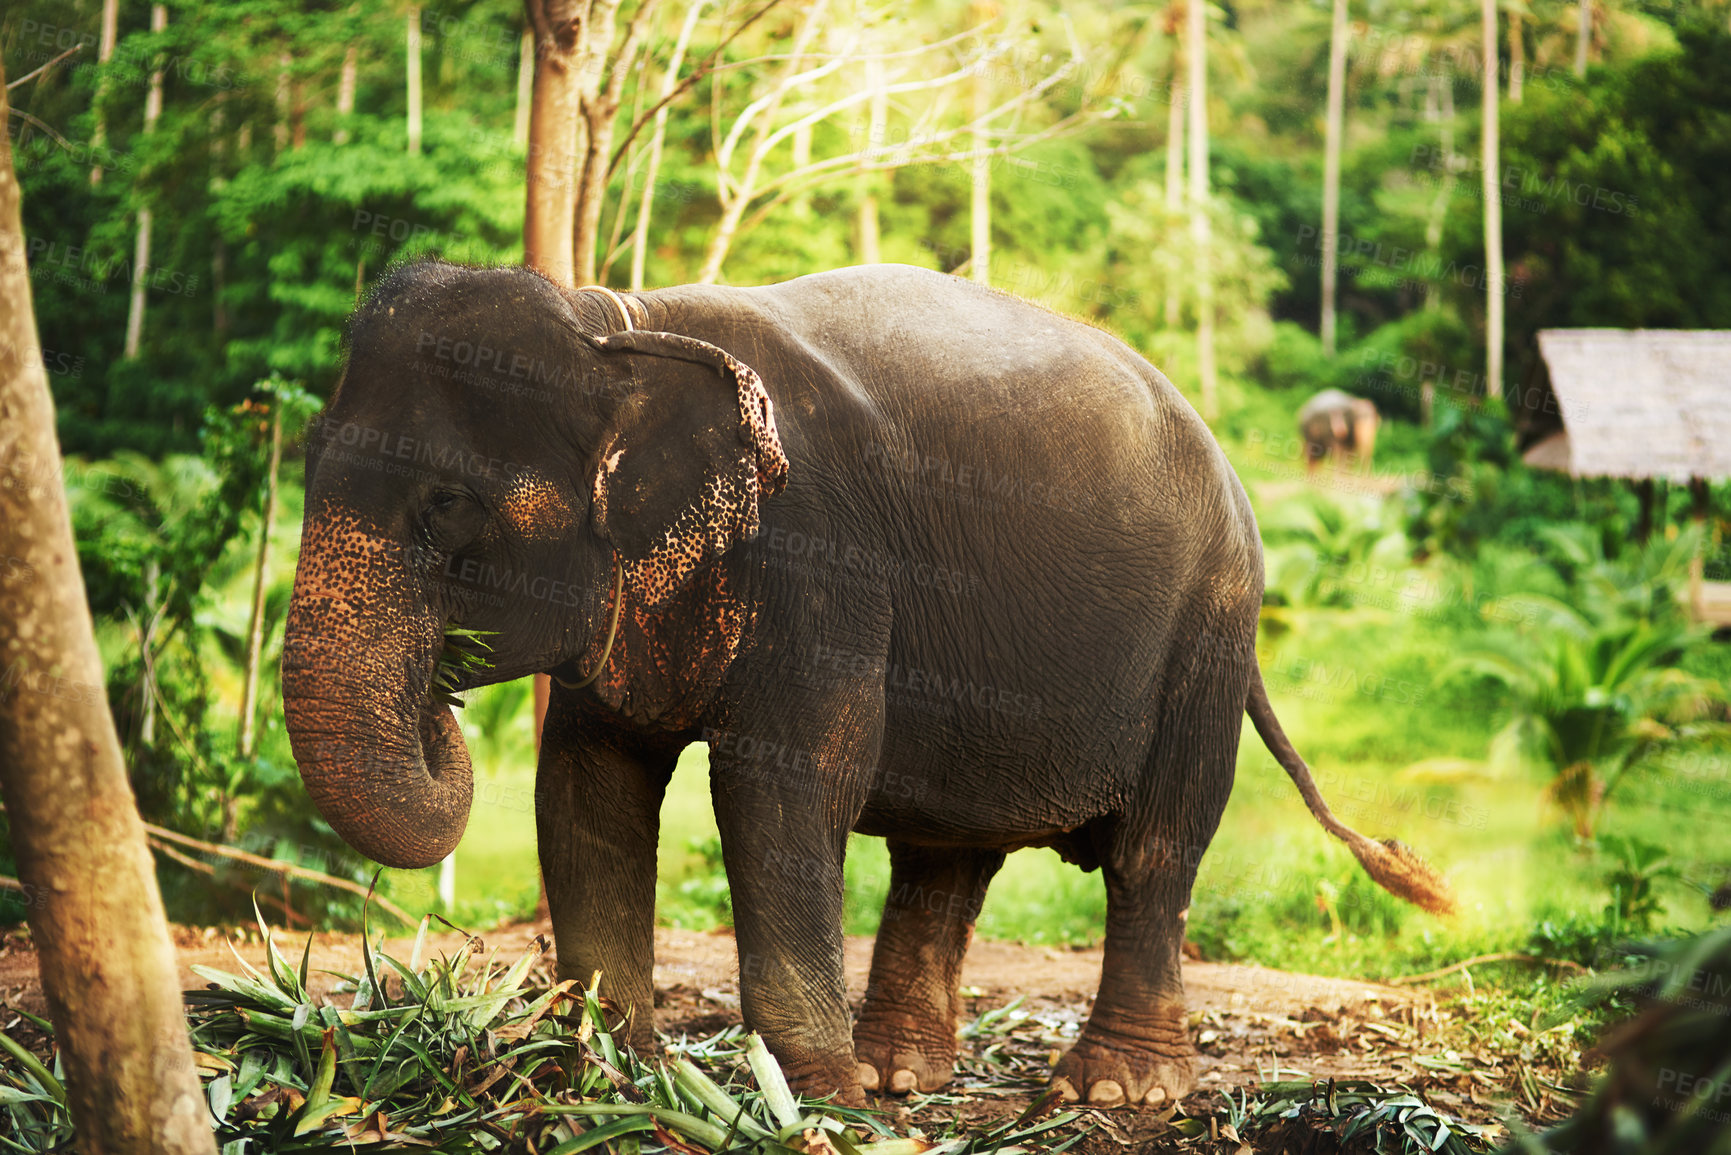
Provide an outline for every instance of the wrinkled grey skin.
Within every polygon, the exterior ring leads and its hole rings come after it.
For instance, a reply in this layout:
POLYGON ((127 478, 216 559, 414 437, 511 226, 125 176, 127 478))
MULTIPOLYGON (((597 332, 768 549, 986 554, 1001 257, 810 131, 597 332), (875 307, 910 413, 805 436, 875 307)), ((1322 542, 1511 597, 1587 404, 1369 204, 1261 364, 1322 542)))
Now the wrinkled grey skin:
POLYGON ((1328 457, 1337 468, 1351 459, 1360 469, 1368 469, 1373 456, 1375 439, 1380 420, 1375 404, 1370 400, 1353 396, 1337 389, 1328 389, 1318 393, 1307 401, 1298 413, 1298 425, 1306 447, 1307 469, 1313 471, 1323 458, 1328 457))
POLYGON ((955 278, 893 265, 837 271, 765 288, 688 287, 631 295, 636 327, 709 341, 762 374, 789 464, 785 491, 771 497, 755 474, 733 376, 674 356, 599 349, 585 338, 623 325, 605 297, 561 291, 529 271, 418 264, 394 272, 355 317, 347 373, 309 450, 307 518, 283 661, 285 716, 307 787, 326 818, 358 849, 394 866, 430 865, 457 844, 470 806, 468 759, 448 710, 428 698, 447 625, 490 631, 490 666, 464 686, 550 671, 571 682, 602 665, 592 687, 554 690, 539 762, 535 821, 562 976, 589 979, 634 1015, 633 1040, 649 1047, 658 810, 680 750, 705 739, 740 952, 742 1009, 799 1086, 860 1102, 865 1090, 934 1089, 951 1075, 961 961, 985 887, 1010 850, 1045 846, 1106 879, 1105 971, 1088 1026, 1055 1071, 1066 1092, 1104 1103, 1174 1099, 1192 1087, 1179 954, 1195 871, 1226 806, 1246 706, 1321 820, 1332 822, 1267 706, 1253 655, 1263 578, 1259 535, 1245 493, 1201 420, 1159 371, 1110 335, 955 278), (862 1013, 851 1026, 842 970, 843 859, 850 831, 888 838, 893 878, 862 1013), (671 593, 644 577, 644 558, 697 527, 704 562, 671 593), (717 496, 757 499, 758 529, 715 513, 717 496), (615 579, 625 586, 617 644, 604 647, 615 579))

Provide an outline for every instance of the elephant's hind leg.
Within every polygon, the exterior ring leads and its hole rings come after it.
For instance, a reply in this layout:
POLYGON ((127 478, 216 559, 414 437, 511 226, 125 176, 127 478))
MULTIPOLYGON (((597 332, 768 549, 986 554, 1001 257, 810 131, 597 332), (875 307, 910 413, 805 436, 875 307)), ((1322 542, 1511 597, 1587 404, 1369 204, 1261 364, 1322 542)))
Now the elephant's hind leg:
POLYGON ((888 844, 892 865, 891 884, 876 942, 865 1001, 853 1034, 861 1084, 868 1090, 898 1093, 935 1090, 951 1078, 957 1053, 956 1034, 961 966, 987 886, 1005 858, 1000 851, 922 847, 891 840, 888 844))
POLYGON ((1203 852, 1213 836, 1231 790, 1243 697, 1242 680, 1218 675, 1177 709, 1163 712, 1149 763, 1145 792, 1129 812, 1101 826, 1097 834, 1108 898, 1104 963, 1098 996, 1081 1036, 1056 1067, 1053 1080, 1066 1098, 1079 1098, 1098 1106, 1175 1101, 1193 1089, 1194 1050, 1189 1039, 1180 961, 1191 890, 1203 852))

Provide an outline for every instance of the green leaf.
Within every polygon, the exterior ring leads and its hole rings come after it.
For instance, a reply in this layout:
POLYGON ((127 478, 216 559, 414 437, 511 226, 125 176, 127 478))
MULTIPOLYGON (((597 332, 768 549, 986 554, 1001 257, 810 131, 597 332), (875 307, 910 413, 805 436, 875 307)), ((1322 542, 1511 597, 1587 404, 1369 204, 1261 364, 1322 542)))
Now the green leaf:
POLYGON ((318 1070, 303 1105, 293 1134, 298 1137, 321 1126, 325 1119, 341 1105, 333 1101, 330 1094, 334 1081, 336 1066, 336 1049, 333 1031, 325 1030, 318 1070))

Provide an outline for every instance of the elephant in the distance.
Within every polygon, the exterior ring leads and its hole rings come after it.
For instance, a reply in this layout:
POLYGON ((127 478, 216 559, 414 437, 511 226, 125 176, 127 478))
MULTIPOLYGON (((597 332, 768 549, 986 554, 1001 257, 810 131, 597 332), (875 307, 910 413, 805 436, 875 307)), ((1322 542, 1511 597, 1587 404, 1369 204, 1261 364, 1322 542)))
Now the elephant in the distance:
POLYGON ((800 1087, 859 1103, 866 1092, 937 1088, 952 1075, 960 967, 987 884, 1010 850, 1044 846, 1105 877, 1109 905, 1101 986, 1087 1026, 1053 1074, 1064 1094, 1097 1103, 1157 1102, 1192 1089, 1179 953, 1196 870, 1226 805, 1245 711, 1321 822, 1391 891, 1435 910, 1451 902, 1439 878, 1401 845, 1368 840, 1334 819, 1269 707, 1254 655, 1263 576, 1259 534, 1243 489, 1201 420, 1160 372, 1109 334, 956 278, 893 265, 832 272, 764 288, 685 287, 645 293, 563 291, 531 271, 417 263, 392 272, 353 317, 345 372, 309 445, 305 523, 282 663, 285 717, 301 773, 318 810, 357 850, 397 868, 436 864, 459 843, 471 803, 470 762, 444 694, 544 671, 555 677, 535 788, 539 850, 562 976, 589 979, 634 1016, 631 1040, 650 1048, 658 807, 681 749, 704 739, 735 918, 743 1012, 800 1087), (893 877, 863 1010, 851 1023, 842 967, 843 858, 851 830, 887 838, 893 877))
POLYGON ((1298 424, 1305 446, 1307 472, 1313 472, 1325 456, 1338 469, 1351 460, 1362 473, 1370 469, 1380 417, 1374 402, 1348 394, 1338 389, 1326 389, 1311 397, 1298 412, 1298 424))

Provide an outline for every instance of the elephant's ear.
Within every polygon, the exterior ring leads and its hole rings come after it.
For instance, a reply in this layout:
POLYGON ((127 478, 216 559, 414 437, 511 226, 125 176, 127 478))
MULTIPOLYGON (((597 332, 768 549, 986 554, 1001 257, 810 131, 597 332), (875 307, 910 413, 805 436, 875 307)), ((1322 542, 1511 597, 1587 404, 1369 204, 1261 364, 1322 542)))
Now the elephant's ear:
POLYGON ((786 484, 788 463, 776 428, 772 404, 756 371, 715 345, 678 334, 636 331, 585 340, 605 354, 635 353, 663 360, 646 371, 643 402, 624 418, 602 450, 594 480, 594 514, 597 530, 622 555, 625 580, 634 599, 649 609, 658 606, 685 584, 693 572, 758 531, 760 502, 779 493, 786 484))

